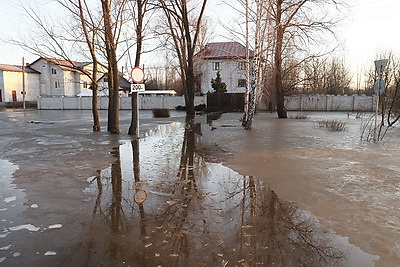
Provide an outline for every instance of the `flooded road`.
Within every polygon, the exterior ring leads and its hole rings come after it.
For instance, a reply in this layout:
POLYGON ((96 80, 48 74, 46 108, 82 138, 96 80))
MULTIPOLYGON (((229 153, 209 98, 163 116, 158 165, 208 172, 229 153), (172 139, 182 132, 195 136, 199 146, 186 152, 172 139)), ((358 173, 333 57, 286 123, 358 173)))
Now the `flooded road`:
MULTIPOLYGON (((255 122, 253 131, 243 132, 238 121, 240 114, 225 114, 210 125, 206 117, 197 117, 195 121, 187 120, 180 114, 175 114, 170 118, 160 121, 152 120, 147 113, 141 115, 142 138, 134 141, 127 135, 111 136, 106 133, 90 133, 90 114, 60 112, 50 115, 36 114, 18 117, 13 114, 1 114, 14 123, 14 133, 1 131, 2 161, 0 200, 1 229, 0 242, 0 265, 11 266, 272 266, 396 266, 399 260, 396 250, 399 224, 398 207, 393 201, 399 199, 398 184, 390 175, 398 177, 396 159, 386 153, 388 148, 363 146, 354 140, 355 128, 343 133, 331 133, 315 127, 313 119, 280 121, 269 118, 255 122), (370 150, 375 152, 374 156, 386 156, 385 172, 368 161, 370 150), (42 123, 28 123, 34 120, 42 123), (226 162, 223 166, 218 159, 226 162)), ((121 126, 129 127, 123 113, 121 126)))

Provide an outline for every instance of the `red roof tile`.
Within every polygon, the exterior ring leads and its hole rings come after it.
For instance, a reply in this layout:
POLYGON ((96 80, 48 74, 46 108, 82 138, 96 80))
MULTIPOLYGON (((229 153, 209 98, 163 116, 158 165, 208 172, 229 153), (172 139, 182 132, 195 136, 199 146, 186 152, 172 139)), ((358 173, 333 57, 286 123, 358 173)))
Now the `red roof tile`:
MULTIPOLYGON (((0 64, 0 70, 4 71, 15 72, 22 72, 22 66, 11 65, 5 64, 0 64)), ((29 67, 26 67, 25 70, 28 73, 39 73, 39 72, 29 67)))
MULTIPOLYGON (((246 58, 246 47, 243 45, 237 42, 216 42, 212 43, 208 43, 196 56, 200 57, 203 59, 242 59, 246 58)), ((250 49, 250 56, 252 56, 252 52, 250 49)))

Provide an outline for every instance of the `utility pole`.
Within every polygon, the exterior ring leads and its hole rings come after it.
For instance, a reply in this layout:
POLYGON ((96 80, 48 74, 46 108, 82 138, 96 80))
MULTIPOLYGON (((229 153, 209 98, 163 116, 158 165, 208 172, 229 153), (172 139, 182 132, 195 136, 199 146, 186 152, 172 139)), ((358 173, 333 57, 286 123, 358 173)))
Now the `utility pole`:
POLYGON ((26 107, 25 101, 26 101, 25 97, 26 93, 25 84, 25 59, 23 56, 22 61, 22 81, 23 93, 22 91, 23 95, 23 108, 25 111, 26 107))
POLYGON ((378 79, 375 84, 374 87, 374 92, 376 96, 376 107, 374 127, 374 134, 373 139, 375 143, 377 140, 377 120, 379 108, 380 99, 380 95, 384 93, 384 88, 381 86, 385 87, 385 81, 382 80, 383 72, 389 60, 388 59, 384 59, 382 60, 377 60, 373 63, 375 63, 376 71, 378 74, 378 79))

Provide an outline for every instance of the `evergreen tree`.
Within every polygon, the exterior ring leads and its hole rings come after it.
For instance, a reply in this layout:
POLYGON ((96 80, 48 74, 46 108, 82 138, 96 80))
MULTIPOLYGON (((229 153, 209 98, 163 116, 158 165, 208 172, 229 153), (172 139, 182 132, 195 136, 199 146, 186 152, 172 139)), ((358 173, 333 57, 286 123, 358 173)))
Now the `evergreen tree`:
POLYGON ((217 72, 217 77, 215 79, 211 79, 211 85, 215 92, 219 93, 223 93, 227 92, 226 85, 226 83, 222 81, 221 77, 220 72, 217 72))

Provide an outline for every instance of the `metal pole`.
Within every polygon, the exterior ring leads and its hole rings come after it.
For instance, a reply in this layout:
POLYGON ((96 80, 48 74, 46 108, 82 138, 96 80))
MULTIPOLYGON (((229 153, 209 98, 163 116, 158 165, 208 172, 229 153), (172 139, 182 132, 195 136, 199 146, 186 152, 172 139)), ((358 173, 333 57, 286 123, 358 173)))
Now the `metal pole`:
POLYGON ((378 115, 379 107, 380 95, 381 87, 382 71, 382 67, 381 65, 379 70, 378 77, 379 77, 378 84, 377 97, 376 106, 375 117, 374 134, 374 142, 378 141, 377 140, 377 125, 378 115))
POLYGON ((22 61, 22 79, 23 95, 23 108, 25 111, 26 107, 25 101, 26 101, 25 97, 26 93, 25 84, 25 59, 23 56, 22 61))

